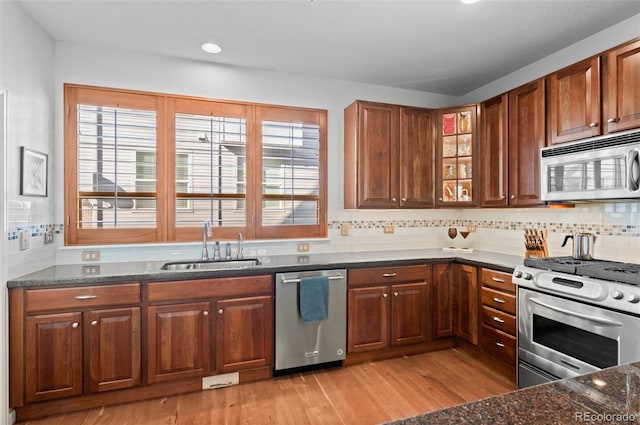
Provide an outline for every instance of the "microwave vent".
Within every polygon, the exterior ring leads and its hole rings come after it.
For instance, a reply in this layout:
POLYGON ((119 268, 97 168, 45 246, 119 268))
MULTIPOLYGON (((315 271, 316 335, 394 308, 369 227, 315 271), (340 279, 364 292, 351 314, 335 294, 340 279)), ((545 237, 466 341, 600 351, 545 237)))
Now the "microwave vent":
POLYGON ((626 145, 631 144, 640 144, 640 131, 635 131, 633 132, 623 133, 610 136, 606 136, 594 138, 579 142, 569 144, 556 147, 544 148, 540 151, 543 158, 582 152, 593 150, 626 145))

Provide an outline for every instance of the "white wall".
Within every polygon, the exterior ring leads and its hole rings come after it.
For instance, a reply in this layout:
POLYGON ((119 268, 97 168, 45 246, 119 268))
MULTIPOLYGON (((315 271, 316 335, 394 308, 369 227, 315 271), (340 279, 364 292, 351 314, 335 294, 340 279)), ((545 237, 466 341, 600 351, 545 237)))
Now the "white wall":
MULTIPOLYGON (((52 185, 52 176, 61 170, 54 161, 53 118, 54 91, 52 75, 53 71, 54 43, 50 36, 15 1, 2 2, 2 87, 8 92, 7 119, 7 155, 4 162, 8 179, 6 192, 7 228, 54 223, 53 204, 58 189, 52 185), (49 155, 49 196, 45 198, 20 196, 20 149, 21 145, 49 155)), ((54 250, 52 245, 45 248, 43 238, 32 238, 30 242, 30 249, 20 252, 17 240, 8 241, 6 257, 8 279, 54 263, 54 250)))
MULTIPOLYGON (((44 247, 43 240, 30 240, 30 250, 18 251, 16 241, 7 241, 7 230, 16 226, 29 226, 33 224, 53 223, 53 200, 56 189, 49 184, 49 198, 26 198, 19 194, 20 146, 26 146, 51 156, 54 150, 53 131, 53 101, 54 97, 52 73, 53 69, 54 43, 50 36, 17 3, 10 1, 1 1, 0 7, 0 92, 6 92, 6 110, 2 110, 6 117, 2 131, 1 177, 2 189, 2 243, 1 258, 2 296, 1 300, 2 328, 0 332, 0 414, 0 423, 5 424, 11 420, 8 410, 8 396, 7 351, 8 344, 7 321, 7 300, 6 279, 54 264, 54 246, 44 247)), ((56 170, 55 165, 50 162, 50 177, 56 170)))
MULTIPOLYGON (((603 52, 613 47, 624 43, 640 36, 640 14, 633 16, 622 22, 606 29, 542 59, 460 97, 459 103, 472 103, 481 102, 499 94, 503 93, 556 71, 587 58, 603 52)), ((615 7, 614 1, 611 7, 615 7)))

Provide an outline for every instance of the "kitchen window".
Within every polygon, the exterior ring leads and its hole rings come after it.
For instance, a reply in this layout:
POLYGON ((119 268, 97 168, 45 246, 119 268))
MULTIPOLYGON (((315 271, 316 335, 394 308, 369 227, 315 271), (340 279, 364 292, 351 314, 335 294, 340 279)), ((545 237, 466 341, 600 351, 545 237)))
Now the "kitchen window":
POLYGON ((65 156, 65 242, 70 245, 186 241, 199 241, 202 237, 202 224, 206 219, 212 223, 215 240, 235 239, 240 231, 247 238, 326 237, 326 111, 223 101, 71 85, 66 85, 65 156))

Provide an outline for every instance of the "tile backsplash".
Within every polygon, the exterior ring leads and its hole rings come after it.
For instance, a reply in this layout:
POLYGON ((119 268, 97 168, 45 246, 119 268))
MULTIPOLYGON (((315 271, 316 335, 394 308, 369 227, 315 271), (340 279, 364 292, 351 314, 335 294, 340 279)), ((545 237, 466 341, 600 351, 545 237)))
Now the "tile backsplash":
MULTIPOLYGON (((596 258, 629 262, 640 263, 640 203, 627 202, 623 203, 589 204, 579 205, 574 208, 558 209, 547 208, 511 209, 421 210, 386 210, 382 211, 346 210, 335 211, 330 214, 328 239, 309 239, 311 253, 369 251, 449 247, 464 247, 516 255, 524 255, 524 229, 532 228, 547 229, 550 256, 571 255, 571 244, 560 247, 565 235, 580 232, 590 232, 597 236, 594 250, 596 258), (459 235, 452 240, 447 235, 447 229, 452 226, 461 230, 474 225, 476 230, 465 239, 459 235), (342 235, 341 229, 344 222, 349 225, 348 235, 342 235), (393 226, 393 233, 383 233, 384 226, 393 226)), ((100 246, 102 262, 189 258, 195 258, 199 255, 200 242, 178 244, 164 244, 100 246)), ((87 247, 64 247, 62 242, 63 224, 18 224, 8 229, 7 237, 10 245, 17 245, 20 231, 25 229, 33 236, 39 236, 48 230, 53 230, 56 235, 55 264, 80 263, 80 252, 87 247)), ((283 254, 295 254, 298 240, 268 240, 264 241, 245 241, 245 254, 261 256, 283 254)))

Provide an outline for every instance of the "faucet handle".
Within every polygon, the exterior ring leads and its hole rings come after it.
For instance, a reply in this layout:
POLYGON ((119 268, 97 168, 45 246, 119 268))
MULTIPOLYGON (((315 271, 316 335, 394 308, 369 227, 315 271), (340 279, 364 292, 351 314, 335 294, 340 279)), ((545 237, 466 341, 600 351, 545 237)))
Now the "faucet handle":
POLYGON ((213 260, 216 261, 220 261, 221 257, 220 250, 220 242, 218 241, 216 241, 214 247, 214 251, 213 260))
POLYGON ((231 246, 230 242, 227 242, 225 245, 225 260, 227 260, 227 261, 232 259, 231 252, 231 246))

